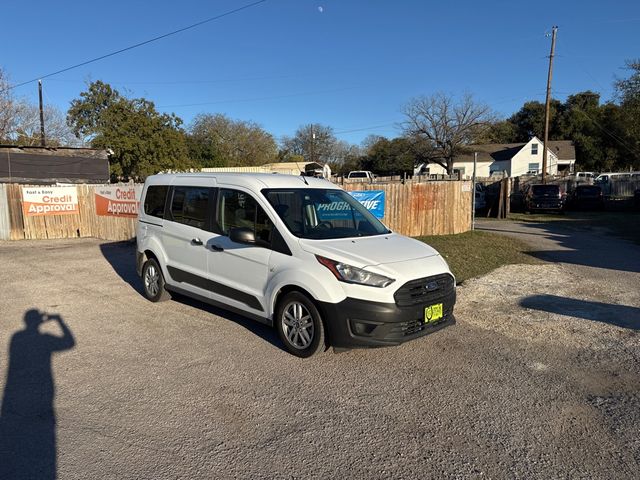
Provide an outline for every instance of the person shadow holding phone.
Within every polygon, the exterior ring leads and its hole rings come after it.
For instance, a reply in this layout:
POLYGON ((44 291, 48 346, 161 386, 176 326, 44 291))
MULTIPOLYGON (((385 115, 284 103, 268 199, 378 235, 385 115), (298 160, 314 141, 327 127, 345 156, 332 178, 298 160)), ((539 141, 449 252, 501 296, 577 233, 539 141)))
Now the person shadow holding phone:
POLYGON ((26 312, 24 317, 25 328, 15 333, 11 339, 9 349, 8 369, 0 413, 0 478, 23 479, 55 479, 57 474, 56 456, 56 424, 54 406, 55 388, 52 369, 52 353, 72 349, 76 343, 71 331, 66 325, 60 315, 51 315, 32 308, 26 312), (54 335, 40 332, 40 327, 43 323, 52 321, 57 323, 62 335, 54 335))

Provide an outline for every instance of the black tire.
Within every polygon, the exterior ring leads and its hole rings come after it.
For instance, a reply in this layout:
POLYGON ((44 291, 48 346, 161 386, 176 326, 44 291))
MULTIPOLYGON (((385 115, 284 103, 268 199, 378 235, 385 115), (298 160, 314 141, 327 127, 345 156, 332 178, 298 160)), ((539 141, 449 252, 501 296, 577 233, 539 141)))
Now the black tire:
POLYGON ((310 357, 325 347, 325 331, 322 318, 314 303, 305 295, 296 291, 285 294, 278 302, 274 320, 274 325, 281 340, 288 352, 296 356, 304 358, 310 357))
POLYGON ((153 302, 159 302, 169 300, 171 297, 170 293, 165 289, 165 281, 160 267, 158 263, 155 259, 151 258, 144 263, 142 270, 143 291, 146 298, 153 302))

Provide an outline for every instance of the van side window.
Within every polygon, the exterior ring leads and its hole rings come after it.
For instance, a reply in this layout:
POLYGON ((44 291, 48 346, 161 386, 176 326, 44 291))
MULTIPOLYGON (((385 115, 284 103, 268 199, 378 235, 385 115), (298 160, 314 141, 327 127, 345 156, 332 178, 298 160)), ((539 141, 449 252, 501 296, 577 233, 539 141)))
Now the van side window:
POLYGON ((176 186, 174 189, 171 205, 171 215, 173 221, 202 229, 205 227, 205 223, 209 198, 209 188, 205 187, 188 187, 176 186))
POLYGON ((168 186, 154 185, 147 188, 144 204, 144 212, 148 215, 154 216, 160 218, 164 217, 165 204, 167 193, 169 188, 168 186))
POLYGON ((231 228, 249 228, 254 232, 257 243, 265 247, 270 245, 273 226, 271 221, 264 210, 260 207, 252 196, 244 192, 230 189, 220 189, 218 194, 217 219, 218 228, 223 235, 228 236, 231 228))

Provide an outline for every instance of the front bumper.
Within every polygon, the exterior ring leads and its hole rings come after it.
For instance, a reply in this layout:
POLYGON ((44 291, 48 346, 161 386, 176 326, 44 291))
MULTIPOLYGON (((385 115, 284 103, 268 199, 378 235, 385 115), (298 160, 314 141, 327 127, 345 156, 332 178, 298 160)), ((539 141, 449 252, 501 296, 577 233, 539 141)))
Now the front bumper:
POLYGON ((393 303, 373 302, 349 297, 337 304, 320 302, 321 309, 326 322, 330 346, 341 348, 385 346, 397 345, 429 334, 455 323, 453 312, 456 296, 455 289, 453 291, 435 302, 443 304, 443 318, 436 323, 425 324, 424 317, 426 304, 421 304, 404 307, 400 307, 393 303))

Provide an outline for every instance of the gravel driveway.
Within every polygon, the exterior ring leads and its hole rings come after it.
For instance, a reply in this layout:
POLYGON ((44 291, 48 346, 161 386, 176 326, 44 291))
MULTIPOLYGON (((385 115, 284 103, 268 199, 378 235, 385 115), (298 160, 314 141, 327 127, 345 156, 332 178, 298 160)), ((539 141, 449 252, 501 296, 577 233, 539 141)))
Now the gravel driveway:
MULTIPOLYGON (((0 421, 0 478, 137 478, 478 478, 637 478, 640 467, 640 270, 635 267, 605 269, 573 262, 506 266, 482 278, 470 280, 459 288, 458 325, 399 347, 324 354, 304 361, 285 353, 271 329, 185 298, 155 305, 142 298, 134 272, 134 247, 83 240, 0 243, 0 383, 4 401, 0 421), (24 325, 39 315, 32 310, 59 314, 69 331, 65 336, 55 318, 31 330, 24 325), (45 331, 68 340, 54 345, 45 331)), ((640 258, 638 250, 627 244, 629 256, 640 258)), ((601 247, 611 240, 600 235, 601 247)))

